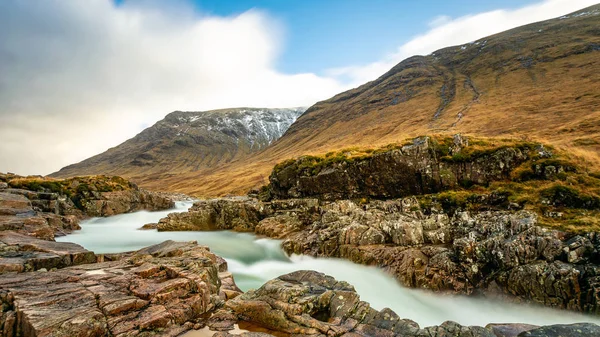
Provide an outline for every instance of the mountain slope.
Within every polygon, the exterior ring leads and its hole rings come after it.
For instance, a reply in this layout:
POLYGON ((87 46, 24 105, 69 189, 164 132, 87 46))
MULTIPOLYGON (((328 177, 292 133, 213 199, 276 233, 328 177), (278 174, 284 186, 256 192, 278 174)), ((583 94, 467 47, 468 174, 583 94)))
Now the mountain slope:
POLYGON ((240 160, 220 167, 177 176, 162 175, 145 182, 148 187, 170 189, 201 195, 212 195, 228 193, 244 193, 249 188, 261 184, 274 164, 285 159, 305 154, 318 154, 351 146, 374 147, 425 134, 446 134, 463 133, 485 137, 528 138, 545 141, 585 156, 591 161, 599 163, 600 137, 600 6, 598 5, 562 17, 517 28, 463 45, 442 49, 426 56, 415 56, 403 61, 376 80, 316 104, 307 110, 279 140, 250 159, 240 160))
POLYGON ((240 158, 264 148, 280 137, 304 110, 304 108, 282 109, 237 108, 199 112, 186 112, 178 111, 171 113, 151 127, 147 128, 133 138, 103 153, 62 169, 51 176, 62 177, 81 175, 108 174, 136 177, 142 182, 148 174, 193 172, 203 168, 212 167, 240 158))

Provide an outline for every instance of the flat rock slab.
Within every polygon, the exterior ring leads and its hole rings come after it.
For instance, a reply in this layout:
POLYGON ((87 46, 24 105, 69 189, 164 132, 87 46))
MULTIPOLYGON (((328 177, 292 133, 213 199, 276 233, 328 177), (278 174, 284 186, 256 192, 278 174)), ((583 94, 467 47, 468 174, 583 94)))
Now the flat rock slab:
POLYGON ((3 310, 0 320, 0 326, 4 327, 3 336, 41 337, 50 336, 176 336, 188 330, 219 302, 219 282, 216 256, 195 243, 177 243, 170 241, 135 253, 121 260, 76 266, 45 273, 39 272, 1 275, 0 280, 0 300, 3 310))
POLYGON ((0 232, 0 274, 8 272, 20 272, 33 271, 41 269, 50 270, 54 268, 62 268, 89 263, 95 263, 97 259, 94 253, 85 249, 79 245, 72 243, 62 243, 51 241, 43 240, 30 236, 10 231, 5 232, 0 232))

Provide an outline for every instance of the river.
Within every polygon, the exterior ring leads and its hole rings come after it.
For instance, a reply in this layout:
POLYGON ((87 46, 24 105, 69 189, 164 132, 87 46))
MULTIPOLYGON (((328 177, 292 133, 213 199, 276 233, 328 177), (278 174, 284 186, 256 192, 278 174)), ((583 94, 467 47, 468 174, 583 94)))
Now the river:
POLYGON ((397 283, 395 279, 376 268, 359 265, 344 260, 327 258, 315 258, 304 256, 287 256, 279 247, 280 241, 262 238, 257 239, 254 235, 227 231, 211 232, 159 232, 155 230, 138 230, 143 224, 155 222, 169 213, 185 211, 191 206, 192 202, 177 202, 175 210, 152 212, 143 211, 104 218, 94 218, 86 220, 81 223, 82 230, 55 240, 65 242, 74 242, 98 254, 132 251, 167 240, 184 241, 194 240, 226 259, 237 284, 244 291, 259 287, 267 281, 280 275, 294 271, 307 269, 319 271, 348 282, 354 286, 362 299, 370 303, 372 307, 378 310, 388 307, 395 311, 400 317, 412 319, 422 326, 438 325, 448 319, 464 325, 485 325, 489 323, 526 323, 540 325, 581 322, 592 322, 600 325, 600 318, 561 310, 513 304, 464 296, 443 296, 422 290, 408 289, 397 283))

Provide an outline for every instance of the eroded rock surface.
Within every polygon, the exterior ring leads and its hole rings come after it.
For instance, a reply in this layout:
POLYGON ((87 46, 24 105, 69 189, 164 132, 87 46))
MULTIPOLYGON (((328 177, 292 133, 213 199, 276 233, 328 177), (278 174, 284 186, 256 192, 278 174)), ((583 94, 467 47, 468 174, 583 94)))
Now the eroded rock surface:
MULTIPOLYGON (((38 209, 34 206, 35 198, 39 197, 38 194, 29 191, 10 189, 6 189, 0 192, 0 231, 5 231, 9 230, 31 235, 42 239, 53 240, 55 236, 64 234, 80 228, 78 224, 80 219, 72 214, 61 215, 59 212, 54 211, 48 212, 38 209)), ((56 207, 59 207, 59 203, 56 203, 56 207)), ((45 199, 48 202, 53 200, 45 199)))
POLYGON ((193 243, 167 241, 161 244, 145 248, 118 261, 88 264, 47 272, 39 272, 3 275, 0 279, 0 299, 2 306, 0 324, 3 328, 2 336, 40 337, 45 336, 176 336, 189 329, 202 320, 203 315, 211 311, 222 301, 219 297, 220 283, 218 269, 218 258, 205 248, 193 243))

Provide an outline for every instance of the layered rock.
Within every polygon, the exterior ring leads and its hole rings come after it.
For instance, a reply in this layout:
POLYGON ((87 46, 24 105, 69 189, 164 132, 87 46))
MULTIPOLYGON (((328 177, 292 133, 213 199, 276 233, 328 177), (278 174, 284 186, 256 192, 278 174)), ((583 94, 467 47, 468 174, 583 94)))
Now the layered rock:
POLYGON ((600 309, 600 270, 597 263, 600 259, 600 236, 593 232, 582 235, 572 235, 539 227, 537 214, 527 211, 510 211, 458 212, 451 216, 443 212, 424 213, 415 197, 384 201, 373 201, 363 204, 347 200, 321 203, 315 199, 277 200, 269 202, 238 198, 200 201, 187 212, 170 216, 159 221, 158 230, 229 230, 252 231, 258 234, 284 240, 282 246, 286 252, 316 256, 345 258, 358 263, 380 267, 392 274, 405 286, 465 294, 479 293, 488 296, 498 296, 572 310, 598 313, 600 309))
POLYGON ((29 191, 9 189, 0 191, 0 231, 5 231, 9 230, 31 235, 42 239, 53 240, 56 234, 61 234, 68 233, 73 230, 80 229, 79 224, 79 218, 75 215, 61 215, 54 212, 36 211, 37 207, 33 203, 38 199, 34 199, 38 194, 29 191), (29 199, 27 196, 31 197, 33 200, 29 199))
POLYGON ((94 253, 85 249, 77 244, 65 242, 61 243, 57 242, 38 239, 34 237, 9 231, 0 232, 0 274, 11 272, 26 272, 40 270, 49 270, 90 263, 95 263, 97 259, 94 253))
MULTIPOLYGON (((446 337, 454 336, 469 337, 499 337, 518 336, 514 332, 521 336, 594 336, 600 333, 600 327, 593 324, 581 324, 540 327, 517 324, 484 327, 472 326, 465 326, 449 321, 437 326, 422 328, 414 321, 401 318, 388 308, 378 311, 370 307, 368 303, 361 301, 359 296, 350 284, 313 271, 297 271, 277 278, 268 282, 257 290, 252 290, 225 303, 225 307, 214 314, 209 321, 209 326, 214 330, 232 330, 236 322, 246 322, 268 329, 273 335, 332 336, 357 337, 361 336, 446 337)), ((270 336, 271 334, 257 334, 247 333, 246 336, 270 336)), ((234 336, 227 333, 217 333, 213 336, 234 336)))
POLYGON ((523 163, 545 151, 544 147, 522 144, 493 148, 488 151, 480 151, 467 154, 460 150, 469 145, 466 138, 456 135, 450 144, 439 144, 430 137, 415 138, 411 143, 397 148, 353 157, 343 153, 334 154, 329 157, 317 157, 307 156, 281 163, 276 166, 269 179, 270 183, 264 194, 267 198, 285 199, 296 198, 318 198, 322 200, 335 200, 367 197, 381 199, 394 198, 433 193, 466 185, 486 185, 492 182, 509 178, 512 171, 523 163))
POLYGON ((78 177, 65 180, 55 180, 36 177, 21 177, 13 175, 0 175, 0 180, 6 180, 0 188, 0 230, 12 230, 31 235, 48 240, 53 240, 55 235, 63 235, 80 228, 78 222, 85 217, 106 216, 142 210, 162 210, 174 207, 174 202, 169 195, 147 191, 139 188, 135 185, 119 177, 107 177, 103 176, 89 177, 78 177))
POLYGON ((0 278, 0 299, 2 306, 0 324, 3 328, 2 336, 40 337, 45 336, 175 336, 190 329, 203 320, 203 315, 210 313, 220 302, 219 259, 206 248, 198 246, 194 243, 180 243, 168 241, 123 257, 118 261, 88 264, 46 272, 7 274, 0 278))

